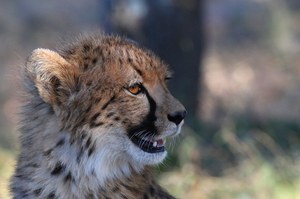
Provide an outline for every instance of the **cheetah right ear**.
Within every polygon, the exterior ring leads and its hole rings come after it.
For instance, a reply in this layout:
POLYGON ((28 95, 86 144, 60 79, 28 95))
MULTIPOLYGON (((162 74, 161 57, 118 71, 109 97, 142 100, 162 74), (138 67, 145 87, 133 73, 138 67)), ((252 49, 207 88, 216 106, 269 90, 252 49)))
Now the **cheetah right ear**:
POLYGON ((33 51, 26 64, 25 72, 29 78, 33 80, 38 90, 40 97, 46 102, 52 105, 59 105, 68 99, 72 91, 76 85, 76 72, 65 59, 56 52, 46 49, 37 49, 33 51))

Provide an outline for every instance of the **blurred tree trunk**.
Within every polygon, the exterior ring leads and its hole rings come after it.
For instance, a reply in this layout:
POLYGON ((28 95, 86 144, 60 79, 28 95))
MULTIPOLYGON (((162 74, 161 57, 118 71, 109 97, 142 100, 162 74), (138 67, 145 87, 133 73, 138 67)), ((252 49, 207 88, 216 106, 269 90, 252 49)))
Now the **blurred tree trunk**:
POLYGON ((170 82, 170 89, 184 104, 188 111, 189 120, 196 118, 196 114, 198 105, 198 101, 200 97, 200 79, 201 73, 200 66, 200 62, 203 49, 202 11, 203 5, 203 1, 199 0, 175 0, 169 9, 163 7, 159 7, 158 2, 149 0, 148 3, 149 7, 148 16, 143 24, 142 31, 145 39, 143 40, 144 44, 150 48, 167 62, 175 72, 175 76, 174 80, 170 82))
POLYGON ((201 95, 201 59, 204 46, 203 27, 202 21, 203 19, 203 0, 186 0, 158 1, 148 0, 143 2, 147 10, 147 14, 139 25, 139 27, 134 30, 115 23, 114 29, 113 31, 126 35, 136 40, 152 50, 157 54, 171 66, 170 68, 175 72, 175 77, 173 81, 170 81, 170 88, 172 92, 186 107, 188 111, 188 120, 193 121, 196 119, 198 107, 198 103, 201 95))

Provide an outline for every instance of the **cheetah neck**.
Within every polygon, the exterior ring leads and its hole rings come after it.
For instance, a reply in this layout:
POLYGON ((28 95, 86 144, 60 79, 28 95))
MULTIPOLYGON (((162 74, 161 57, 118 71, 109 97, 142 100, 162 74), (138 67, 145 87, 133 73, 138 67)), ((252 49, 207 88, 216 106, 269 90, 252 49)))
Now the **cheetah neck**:
MULTIPOLYGON (((103 137, 100 139, 91 135, 88 135, 78 141, 72 142, 72 137, 70 132, 60 131, 53 140, 52 147, 43 148, 44 168, 44 173, 50 172, 51 178, 54 181, 47 184, 55 184, 60 187, 65 187, 70 190, 72 194, 77 196, 83 193, 93 195, 97 195, 105 193, 122 185, 126 185, 128 189, 144 189, 146 185, 145 182, 147 182, 151 179, 150 175, 145 175, 150 169, 145 170, 144 165, 134 165, 126 155, 112 149, 113 147, 106 146, 102 141, 104 138, 106 143, 110 143, 110 139, 114 137, 103 137), (136 187, 136 182, 138 180, 141 187, 136 187), (127 181, 135 182, 131 184, 127 181)), ((106 131, 103 136, 110 135, 106 131)), ((56 126, 55 123, 48 125, 56 126)), ((86 196, 82 196, 83 199, 86 196)))

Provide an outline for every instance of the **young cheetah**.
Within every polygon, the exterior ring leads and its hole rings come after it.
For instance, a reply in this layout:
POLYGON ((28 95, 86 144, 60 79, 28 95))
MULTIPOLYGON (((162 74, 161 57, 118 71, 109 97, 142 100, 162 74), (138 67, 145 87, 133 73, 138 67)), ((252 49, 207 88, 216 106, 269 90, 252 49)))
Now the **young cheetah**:
POLYGON ((165 141, 167 137, 179 134, 186 112, 182 104, 173 97, 168 90, 165 82, 170 76, 166 65, 156 56, 151 52, 124 38, 100 35, 94 35, 79 39, 74 43, 66 45, 57 52, 46 49, 37 49, 33 51, 24 68, 25 96, 24 104, 22 108, 21 149, 11 187, 14 199, 148 199, 168 199, 173 198, 154 181, 150 166, 161 163, 166 156, 165 141))

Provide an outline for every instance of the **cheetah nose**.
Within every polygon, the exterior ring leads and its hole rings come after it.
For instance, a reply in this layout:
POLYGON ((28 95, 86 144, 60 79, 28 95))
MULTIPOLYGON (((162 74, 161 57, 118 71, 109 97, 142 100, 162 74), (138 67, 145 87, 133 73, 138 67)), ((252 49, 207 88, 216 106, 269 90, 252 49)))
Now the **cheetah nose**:
POLYGON ((181 111, 177 111, 170 114, 168 114, 168 117, 167 115, 169 121, 173 122, 177 125, 179 125, 184 118, 185 118, 187 111, 185 110, 181 111))

